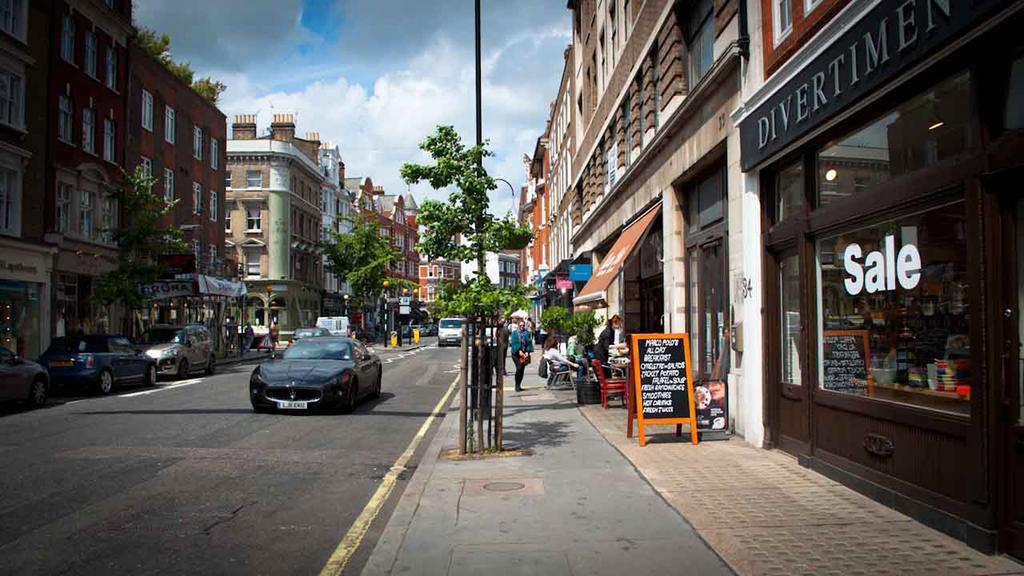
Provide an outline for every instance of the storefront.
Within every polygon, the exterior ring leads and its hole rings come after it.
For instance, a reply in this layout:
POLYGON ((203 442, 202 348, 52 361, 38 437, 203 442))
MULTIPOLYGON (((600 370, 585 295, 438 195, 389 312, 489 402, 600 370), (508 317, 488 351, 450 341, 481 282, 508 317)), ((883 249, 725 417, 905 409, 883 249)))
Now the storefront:
POLYGON ((50 299, 50 280, 52 272, 52 249, 0 238, 0 345, 20 356, 31 359, 37 358, 50 343, 50 308, 43 304, 50 299))
POLYGON ((1024 388, 1020 350, 1024 288, 1024 203, 1020 189, 1024 171, 1024 56, 1022 3, 1009 1, 943 2, 881 1, 852 20, 797 71, 759 100, 740 121, 743 170, 759 180, 765 255, 763 266, 766 443, 798 456, 802 462, 982 550, 1024 554, 1024 388))

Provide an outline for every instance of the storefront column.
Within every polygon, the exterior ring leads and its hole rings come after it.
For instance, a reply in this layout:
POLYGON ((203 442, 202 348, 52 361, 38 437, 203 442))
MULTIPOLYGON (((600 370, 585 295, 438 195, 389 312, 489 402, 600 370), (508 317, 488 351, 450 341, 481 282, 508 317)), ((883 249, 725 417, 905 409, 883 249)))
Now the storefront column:
POLYGON ((684 232, 683 212, 679 196, 674 188, 670 187, 662 193, 663 206, 662 213, 663 228, 664 292, 665 321, 664 330, 669 333, 685 331, 685 304, 686 294, 684 232))
POLYGON ((758 173, 744 173, 740 178, 741 226, 742 268, 741 287, 734 286, 735 321, 741 323, 742 369, 742 381, 733 385, 737 432, 743 435, 746 441, 758 447, 763 447, 765 438, 764 414, 765 398, 764 390, 763 325, 763 249, 761 231, 761 202, 758 173))

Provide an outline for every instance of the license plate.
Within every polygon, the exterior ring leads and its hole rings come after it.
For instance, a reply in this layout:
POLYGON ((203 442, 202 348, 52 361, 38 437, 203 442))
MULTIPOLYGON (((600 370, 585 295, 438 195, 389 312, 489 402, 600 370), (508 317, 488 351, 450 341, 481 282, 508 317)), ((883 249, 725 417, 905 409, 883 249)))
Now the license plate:
POLYGON ((74 363, 69 360, 56 360, 49 363, 50 367, 55 367, 62 368, 73 367, 74 363))
POLYGON ((284 409, 307 409, 307 402, 285 401, 278 401, 277 404, 279 408, 284 409))

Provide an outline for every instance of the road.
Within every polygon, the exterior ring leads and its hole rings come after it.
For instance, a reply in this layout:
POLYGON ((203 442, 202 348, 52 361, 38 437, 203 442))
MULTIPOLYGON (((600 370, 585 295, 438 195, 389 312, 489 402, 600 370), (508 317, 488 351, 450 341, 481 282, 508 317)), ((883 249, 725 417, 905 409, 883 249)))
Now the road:
MULTIPOLYGON (((0 426, 0 573, 33 574, 317 574, 377 489, 377 485, 408 445, 456 376, 457 350, 428 347, 413 353, 380 352, 384 367, 382 399, 364 403, 352 414, 256 414, 251 411, 246 388, 253 365, 230 367, 213 376, 163 382, 156 388, 125 389, 116 396, 55 399, 51 407, 33 411, 3 408, 0 426)), ((391 509, 385 506, 345 573, 358 573, 391 509)), ((388 500, 393 506, 419 457, 418 453, 388 500)))

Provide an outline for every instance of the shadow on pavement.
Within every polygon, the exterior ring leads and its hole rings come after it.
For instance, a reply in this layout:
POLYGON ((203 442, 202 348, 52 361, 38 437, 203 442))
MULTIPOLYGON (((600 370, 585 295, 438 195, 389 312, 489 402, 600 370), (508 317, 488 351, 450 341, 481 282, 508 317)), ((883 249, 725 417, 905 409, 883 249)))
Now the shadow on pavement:
POLYGON ((526 422, 520 426, 504 426, 504 437, 505 441, 520 448, 555 447, 561 446, 566 443, 568 438, 572 433, 568 431, 570 425, 563 421, 537 420, 526 422))

